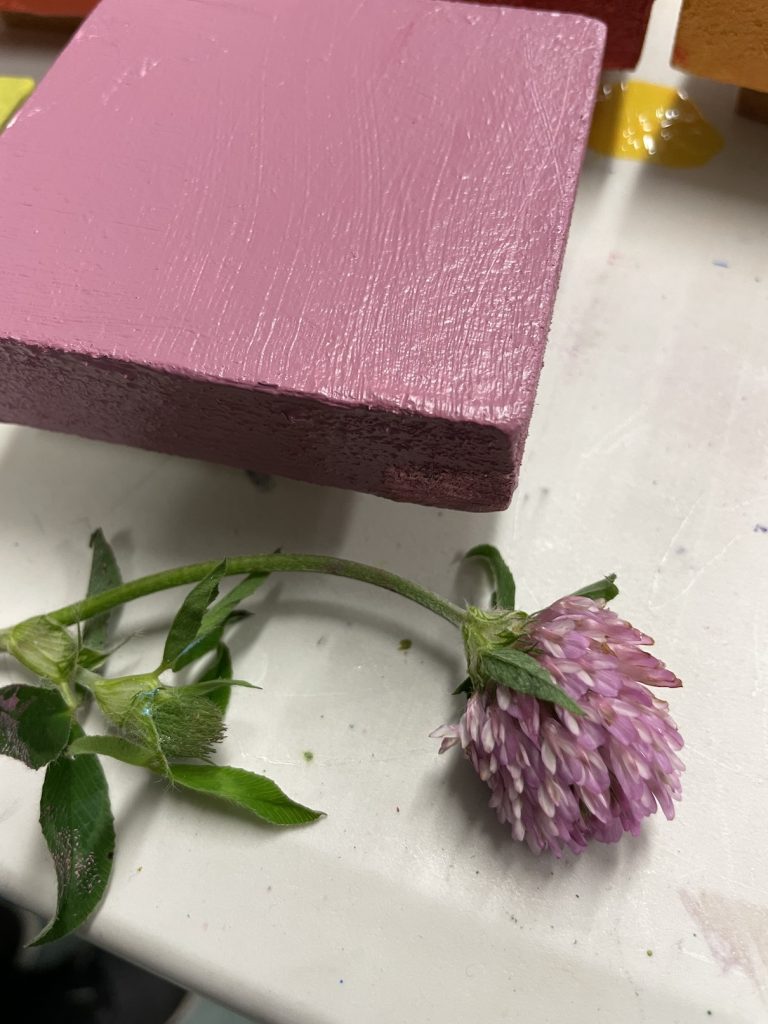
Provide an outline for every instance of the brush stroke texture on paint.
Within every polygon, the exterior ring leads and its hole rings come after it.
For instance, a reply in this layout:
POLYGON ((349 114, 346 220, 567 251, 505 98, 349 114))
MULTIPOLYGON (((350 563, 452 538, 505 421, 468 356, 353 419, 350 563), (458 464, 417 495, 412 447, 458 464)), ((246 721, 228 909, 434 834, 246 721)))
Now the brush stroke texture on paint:
POLYGON ((5 283, 0 330, 0 418, 366 490, 401 499, 472 509, 504 508, 512 492, 532 409, 602 53, 604 26, 583 18, 424 0, 102 0, 0 143, 0 277, 5 283))

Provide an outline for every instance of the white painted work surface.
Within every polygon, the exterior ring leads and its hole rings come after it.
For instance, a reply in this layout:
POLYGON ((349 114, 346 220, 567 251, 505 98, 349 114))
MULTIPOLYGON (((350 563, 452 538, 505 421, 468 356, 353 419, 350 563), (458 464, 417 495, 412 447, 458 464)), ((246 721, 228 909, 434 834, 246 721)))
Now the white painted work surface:
MULTIPOLYGON (((98 943, 271 1024, 386 1024, 443 1022, 613 1024, 753 1024, 768 1019, 768 890, 764 869, 768 817, 768 128, 734 116, 735 89, 691 79, 688 91, 727 140, 723 152, 703 169, 671 170, 588 155, 519 491, 507 512, 486 516, 436 511, 280 480, 266 490, 238 471, 9 426, 0 427, 0 625, 76 600, 86 583, 89 532, 99 524, 113 540, 127 577, 219 555, 302 549, 368 560, 412 577, 457 600, 481 598, 480 570, 458 567, 458 555, 480 541, 494 541, 514 563, 523 608, 533 609, 611 570, 620 574, 616 610, 658 639, 656 651, 687 684, 667 696, 687 742, 683 800, 677 820, 651 819, 642 837, 561 860, 537 859, 512 841, 487 807, 487 790, 455 750, 440 758, 429 732, 460 711, 449 691, 463 678, 459 642, 450 627, 390 595, 337 579, 282 578, 257 595, 234 643, 236 673, 265 687, 234 694, 223 756, 230 763, 269 774, 295 798, 329 813, 319 824, 293 831, 272 831, 175 792, 119 763, 106 764, 116 814, 118 849, 106 902, 84 933, 98 943)), ((0 765, 0 893, 38 910, 51 911, 55 897, 54 874, 36 821, 41 776, 5 758, 0 765)), ((675 85, 681 77, 668 67, 677 4, 659 0, 638 78, 675 85)), ((142 601, 122 621, 144 637, 120 655, 124 667, 139 666, 141 650, 157 651, 176 597, 142 601)), ((0 35, 0 74, 38 74, 56 48, 24 43, 18 32, 0 35)), ((0 670, 8 682, 21 677, 5 660, 0 670)))

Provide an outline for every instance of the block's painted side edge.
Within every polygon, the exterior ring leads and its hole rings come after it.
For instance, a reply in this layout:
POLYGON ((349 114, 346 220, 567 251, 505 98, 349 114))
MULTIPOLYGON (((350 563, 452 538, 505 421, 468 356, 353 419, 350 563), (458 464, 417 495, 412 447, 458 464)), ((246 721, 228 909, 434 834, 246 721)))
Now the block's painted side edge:
POLYGON ((515 485, 524 436, 515 426, 458 422, 408 413, 397 413, 356 405, 346 406, 317 399, 184 377, 102 357, 78 356, 12 339, 0 339, 0 420, 101 440, 371 493, 392 499, 467 511, 495 511, 507 508, 515 485))
POLYGON ((670 60, 671 66, 679 71, 726 85, 749 89, 756 92, 765 92, 765 77, 751 72, 742 72, 738 75, 739 81, 734 80, 737 76, 731 73, 723 71, 714 60, 698 55, 691 57, 687 50, 680 48, 678 35, 670 60))

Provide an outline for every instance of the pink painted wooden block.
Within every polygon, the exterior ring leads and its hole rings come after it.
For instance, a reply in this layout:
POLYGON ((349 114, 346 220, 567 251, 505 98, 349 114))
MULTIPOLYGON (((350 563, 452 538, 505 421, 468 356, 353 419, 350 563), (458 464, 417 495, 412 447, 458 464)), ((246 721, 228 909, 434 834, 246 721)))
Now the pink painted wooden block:
POLYGON ((582 17, 422 0, 103 0, 0 141, 0 418, 372 492, 394 498, 475 510, 504 508, 514 488, 533 403, 602 54, 604 26, 582 17))

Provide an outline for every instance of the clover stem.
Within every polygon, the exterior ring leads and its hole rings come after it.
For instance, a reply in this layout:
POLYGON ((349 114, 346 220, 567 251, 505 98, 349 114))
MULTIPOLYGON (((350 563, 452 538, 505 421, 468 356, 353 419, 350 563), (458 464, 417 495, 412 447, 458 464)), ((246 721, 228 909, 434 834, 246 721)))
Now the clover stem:
MULTIPOLYGON (((276 553, 230 558, 226 559, 224 576, 234 576, 252 573, 300 572, 325 574, 353 579, 391 591, 427 609, 457 627, 464 623, 465 613, 460 607, 413 582, 390 572, 363 563, 321 555, 276 553)), ((84 621, 118 606, 157 592, 200 581, 221 563, 215 561, 207 561, 164 571, 139 578, 51 612, 48 617, 66 627, 84 621)))

